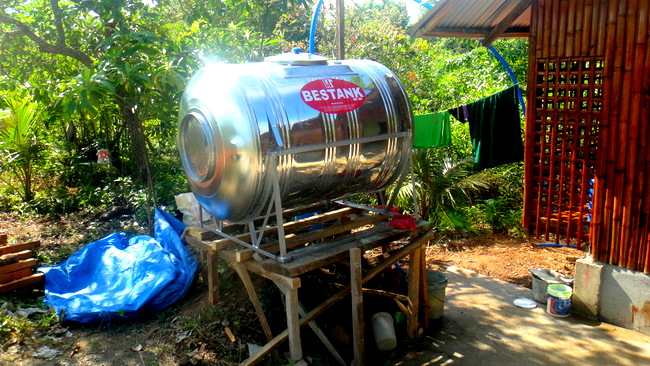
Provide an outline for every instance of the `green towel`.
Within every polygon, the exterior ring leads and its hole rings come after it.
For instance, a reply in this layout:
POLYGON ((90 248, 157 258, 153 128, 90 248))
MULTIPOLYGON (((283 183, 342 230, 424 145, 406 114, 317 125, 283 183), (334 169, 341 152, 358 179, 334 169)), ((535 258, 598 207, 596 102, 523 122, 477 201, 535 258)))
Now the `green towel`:
POLYGON ((524 149, 522 139, 519 107, 517 93, 517 86, 513 86, 490 96, 466 105, 449 110, 452 115, 461 122, 468 121, 474 156, 474 169, 479 170, 507 163, 522 161, 524 149))
POLYGON ((416 149, 425 149, 433 147, 450 146, 451 144, 450 117, 450 113, 446 111, 441 112, 419 115, 414 116, 414 128, 413 147, 416 149))

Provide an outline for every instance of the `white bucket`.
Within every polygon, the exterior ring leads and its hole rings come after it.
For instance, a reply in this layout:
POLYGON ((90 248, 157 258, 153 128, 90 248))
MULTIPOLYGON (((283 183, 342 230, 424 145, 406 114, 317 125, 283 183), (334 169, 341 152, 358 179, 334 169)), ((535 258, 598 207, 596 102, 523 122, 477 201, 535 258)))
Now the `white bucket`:
POLYGON ((394 349, 397 345, 395 331, 392 316, 386 312, 379 312, 374 314, 371 319, 372 327, 375 338, 377 348, 381 351, 389 351, 394 349))

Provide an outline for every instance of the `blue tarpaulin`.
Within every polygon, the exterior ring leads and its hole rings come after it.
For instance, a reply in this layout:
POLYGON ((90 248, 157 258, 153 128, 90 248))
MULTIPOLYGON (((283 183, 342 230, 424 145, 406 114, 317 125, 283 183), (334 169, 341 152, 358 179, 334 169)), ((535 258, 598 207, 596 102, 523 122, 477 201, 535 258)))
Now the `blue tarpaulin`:
POLYGON ((184 224, 162 210, 156 209, 154 237, 142 235, 129 238, 123 233, 115 233, 84 246, 63 262, 54 266, 40 267, 39 271, 45 273, 45 304, 54 307, 61 321, 74 321, 84 323, 91 323, 120 318, 136 318, 141 312, 156 312, 172 304, 184 296, 191 284, 198 267, 198 263, 194 256, 183 244, 180 237, 185 227, 184 224))

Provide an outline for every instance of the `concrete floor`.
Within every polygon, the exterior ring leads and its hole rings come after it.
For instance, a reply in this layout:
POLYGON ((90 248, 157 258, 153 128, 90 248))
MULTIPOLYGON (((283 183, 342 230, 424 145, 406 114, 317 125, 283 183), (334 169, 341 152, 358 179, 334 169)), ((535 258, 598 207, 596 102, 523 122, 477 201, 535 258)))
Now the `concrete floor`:
POLYGON ((533 309, 518 308, 512 301, 521 297, 532 299, 532 290, 459 268, 451 267, 445 272, 448 279, 445 308, 441 328, 431 329, 422 341, 401 345, 388 356, 389 364, 409 366, 438 365, 644 365, 650 365, 650 335, 640 333, 608 324, 584 319, 574 315, 564 318, 554 317, 546 313, 545 304, 533 309))

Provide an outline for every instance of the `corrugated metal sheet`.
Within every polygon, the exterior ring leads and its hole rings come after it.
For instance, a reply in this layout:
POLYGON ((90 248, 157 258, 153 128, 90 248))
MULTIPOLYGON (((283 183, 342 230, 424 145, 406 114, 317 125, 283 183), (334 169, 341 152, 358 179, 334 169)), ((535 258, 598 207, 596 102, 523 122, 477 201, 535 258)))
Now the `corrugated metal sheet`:
POLYGON ((531 0, 441 0, 424 15, 408 32, 411 36, 420 37, 442 37, 475 38, 480 39, 489 38, 489 42, 498 37, 505 37, 528 38, 530 22, 530 6, 531 0))

